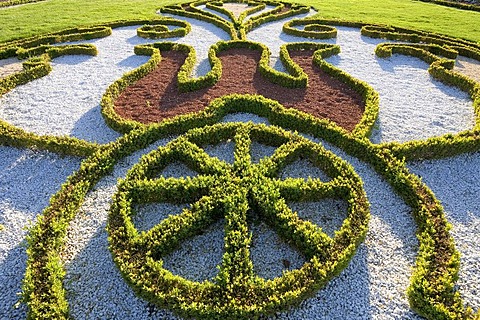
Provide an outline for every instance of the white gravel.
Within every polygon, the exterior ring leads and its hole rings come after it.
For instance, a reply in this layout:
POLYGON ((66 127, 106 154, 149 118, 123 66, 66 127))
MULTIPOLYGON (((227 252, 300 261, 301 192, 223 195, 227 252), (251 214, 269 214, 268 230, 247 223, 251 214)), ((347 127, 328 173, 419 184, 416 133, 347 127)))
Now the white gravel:
POLYGON ((37 152, 30 150, 21 150, 13 148, 0 146, 0 223, 4 228, 0 232, 0 319, 20 319, 26 317, 26 308, 22 306, 16 310, 14 306, 18 300, 26 265, 25 237, 27 232, 26 228, 32 225, 36 218, 48 204, 50 196, 59 189, 61 185, 71 173, 79 167, 80 158, 63 157, 47 152, 37 152))
MULTIPOLYGON (((330 146, 329 148, 352 164, 363 180, 371 206, 372 217, 367 237, 348 267, 322 290, 296 308, 272 317, 283 319, 419 319, 409 309, 405 293, 418 248, 414 222, 409 213, 410 209, 373 170, 363 163, 330 146)), ((132 45, 149 42, 135 35, 135 26, 114 30, 113 36, 94 41, 100 52, 99 57, 63 57, 54 60, 54 70, 51 75, 15 89, 0 99, 1 117, 31 132, 56 135, 65 134, 93 141, 109 142, 119 135, 106 127, 99 112, 98 103, 105 87, 126 71, 146 61, 148 57, 134 57, 132 45), (114 65, 108 64, 106 57, 115 58, 114 65)), ((372 141, 405 141, 459 131, 472 127, 472 103, 465 94, 429 79, 424 62, 399 55, 386 60, 374 58, 373 49, 379 41, 361 37, 357 29, 340 28, 337 43, 342 45, 343 54, 328 60, 354 75, 372 84, 382 97, 381 116, 372 141), (463 119, 451 110, 460 110, 467 120, 463 119), (403 84, 401 89, 390 85, 399 81, 403 84), (430 99, 420 100, 420 96, 428 93, 430 99), (424 113, 411 118, 419 108, 424 113)), ((169 311, 156 309, 135 295, 118 273, 109 252, 105 228, 108 208, 117 182, 138 159, 140 155, 169 141, 165 138, 151 147, 121 161, 112 175, 103 178, 87 198, 79 213, 70 225, 66 249, 62 254, 66 264, 67 274, 65 282, 73 319, 177 319, 169 311)), ((13 312, 10 306, 15 303, 25 265, 25 253, 20 244, 25 235, 23 226, 33 219, 48 203, 48 198, 78 165, 78 159, 62 158, 50 154, 0 147, 0 223, 6 227, 0 234, 1 244, 0 276, 9 284, 0 305, 0 318, 21 318, 25 316, 25 308, 13 312)), ((453 234, 463 255, 459 285, 467 303, 478 309, 478 231, 478 176, 479 154, 455 158, 457 166, 445 165, 450 171, 447 180, 438 179, 440 175, 420 173, 444 203, 449 219, 454 225, 453 234)), ((223 249, 223 228, 221 220, 201 235, 187 241, 174 253, 165 258, 168 269, 192 279, 207 279, 213 277, 223 249)), ((273 231, 260 224, 252 226, 253 236, 252 256, 258 273, 268 278, 280 275, 287 261, 291 268, 298 268, 303 261, 300 253, 284 244, 273 231)), ((330 234, 337 229, 345 214, 345 204, 341 201, 328 199, 304 204, 290 203, 291 208, 306 218, 318 223, 330 234)), ((204 74, 207 48, 227 34, 218 28, 190 19, 183 19, 190 21, 194 30, 182 40, 194 45, 201 58, 197 74, 204 74)), ((140 209, 135 224, 145 231, 169 213, 181 212, 183 205, 158 204, 140 209)), ((298 41, 302 39, 274 33, 286 20, 253 30, 250 38, 264 43, 277 50, 284 41, 298 41)), ((206 147, 209 154, 232 162, 233 143, 206 147)), ((312 176, 312 168, 297 160, 283 176, 312 176)), ((226 116, 222 121, 243 121, 268 122, 265 118, 239 113, 226 116)), ((181 164, 167 167, 168 176, 188 176, 196 174, 181 164)), ((253 157, 254 161, 273 152, 273 148, 254 143, 253 157)), ((425 171, 442 166, 443 161, 433 161, 425 171)), ((420 165, 409 164, 420 171, 420 165)))
POLYGON ((455 241, 456 247, 461 254, 461 265, 457 285, 465 302, 475 310, 480 310, 480 283, 479 279, 480 261, 480 203, 479 199, 480 189, 480 152, 470 154, 466 154, 448 159, 412 162, 407 165, 414 173, 421 176, 423 180, 433 191, 444 207, 447 219, 453 226, 451 233, 455 241))
MULTIPOLYGON (((371 141, 375 143, 396 141, 401 142, 423 139, 448 133, 455 133, 473 128, 474 124, 474 113, 472 101, 468 94, 454 87, 447 86, 431 77, 428 73, 428 64, 416 58, 400 55, 394 55, 390 58, 384 59, 377 58, 374 53, 375 45, 388 41, 381 39, 374 39, 361 36, 360 30, 355 28, 337 27, 338 34, 336 39, 314 41, 341 45, 341 53, 325 60, 351 75, 370 84, 380 95, 380 109, 379 116, 372 133, 371 141)), ((278 57, 280 44, 303 41, 303 38, 286 35, 281 33, 284 21, 271 23, 254 30, 246 36, 250 39, 265 43, 270 49, 274 58, 272 63, 275 67, 279 67, 278 57)))

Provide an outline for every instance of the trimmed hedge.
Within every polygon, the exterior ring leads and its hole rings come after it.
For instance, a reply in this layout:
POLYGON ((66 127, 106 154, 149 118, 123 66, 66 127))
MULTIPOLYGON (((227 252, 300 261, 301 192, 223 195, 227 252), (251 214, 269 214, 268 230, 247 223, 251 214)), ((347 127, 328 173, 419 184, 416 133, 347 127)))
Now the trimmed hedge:
POLYGON ((288 22, 283 25, 283 32, 287 34, 296 36, 301 37, 319 39, 325 39, 334 38, 337 36, 337 32, 336 28, 331 26, 322 24, 323 21, 319 19, 295 19, 288 22), (304 26, 304 30, 293 28, 296 26, 304 26))
MULTIPOLYGON (((325 140, 370 164, 385 178, 413 209, 413 214, 418 225, 418 234, 420 245, 417 263, 408 293, 413 309, 430 319, 444 319, 468 317, 460 298, 453 288, 459 261, 443 210, 431 191, 415 176, 409 173, 403 162, 396 159, 389 150, 378 148, 365 140, 355 138, 330 122, 309 116, 292 109, 286 109, 276 102, 259 96, 244 96, 232 95, 215 100, 207 110, 196 115, 180 116, 157 125, 135 130, 107 148, 99 151, 83 163, 80 170, 70 178, 45 211, 30 236, 29 257, 24 295, 28 302, 29 314, 38 316, 57 309, 65 304, 60 291, 57 295, 52 295, 56 283, 60 284, 63 277, 61 263, 55 257, 60 249, 68 219, 73 217, 73 212, 80 204, 86 190, 91 189, 96 181, 111 170, 118 160, 168 134, 185 132, 189 129, 215 123, 229 112, 247 112, 268 118, 270 123, 294 130, 299 130, 325 140), (55 235, 55 241, 47 235, 55 235), (59 230, 52 234, 50 230, 59 230)), ((132 237, 144 244, 159 241, 149 258, 137 268, 161 276, 162 281, 152 283, 147 272, 129 277, 136 291, 141 291, 143 296, 160 303, 160 291, 175 283, 181 295, 165 296, 165 304, 186 315, 203 315, 207 318, 221 318, 225 315, 241 318, 250 317, 256 311, 242 309, 243 305, 252 305, 253 300, 243 299, 240 305, 222 306, 220 297, 218 306, 212 311, 205 296, 187 293, 199 292, 200 288, 213 291, 214 285, 203 287, 198 283, 185 281, 163 269, 156 261, 156 257, 172 249, 161 236, 168 226, 178 219, 191 226, 178 235, 177 242, 196 231, 195 224, 206 225, 218 217, 218 210, 208 210, 224 193, 209 193, 204 197, 204 186, 215 184, 215 179, 202 178, 197 181, 176 182, 164 178, 135 182, 142 177, 150 177, 158 171, 147 168, 160 160, 160 169, 171 159, 181 159, 192 165, 191 159, 198 159, 203 153, 187 142, 188 138, 183 137, 157 153, 147 156, 131 172, 121 186, 116 198, 109 224, 116 260, 123 273, 130 271, 123 262, 129 249, 140 251, 141 246, 124 247, 132 237), (191 199, 200 199, 197 206, 177 217, 173 217, 156 227, 141 242, 127 217, 129 205, 127 199, 131 196, 137 201, 159 201, 172 195, 172 202, 183 191, 191 199), (183 304, 185 296, 197 298, 190 304, 183 304), (152 289, 149 294, 145 294, 145 285, 152 289), (168 249, 161 249, 164 244, 168 249)), ((235 276, 231 287, 227 287, 226 276, 230 272, 243 276, 257 286, 262 285, 279 299, 263 305, 261 312, 274 312, 277 307, 286 307, 289 302, 300 301, 309 292, 331 277, 320 276, 318 284, 306 291, 302 289, 312 276, 318 277, 315 268, 325 265, 312 258, 303 268, 286 273, 281 280, 263 281, 251 275, 248 265, 236 263, 247 253, 243 250, 241 256, 225 254, 222 270, 216 279, 219 286, 232 290, 247 290, 235 276), (296 294, 290 295, 288 290, 294 290, 296 294), (234 266, 242 266, 238 271, 234 266)), ((215 160, 205 163, 194 168, 213 175, 226 169, 224 165, 215 160)), ((239 192, 229 188, 233 205, 226 208, 235 217, 235 208, 245 208, 246 201, 239 192)), ((198 129, 187 135, 200 141, 210 141, 209 129, 198 129)), ((237 156, 233 168, 244 172, 246 156, 237 156)), ((332 277, 345 265, 341 264, 329 266, 332 277)), ((289 184, 277 189, 272 185, 273 190, 298 190, 289 184)), ((267 197, 255 201, 264 205, 272 199, 267 197)), ((282 150, 298 150, 289 145, 282 150)), ((295 191, 290 197, 302 198, 295 191)), ((269 194, 265 189, 257 194, 269 194)), ((263 215, 273 214, 268 209, 263 215)), ((164 233, 169 237, 176 233, 164 233)), ((215 127, 225 129, 226 125, 215 127)), ((264 165, 271 166, 267 161, 264 165)), ((64 317, 59 313, 58 318, 64 317)))
POLYGON ((125 89, 150 72, 161 62, 161 50, 177 50, 185 53, 187 57, 178 74, 177 79, 179 90, 183 92, 199 90, 213 85, 220 79, 222 72, 221 60, 216 56, 219 52, 234 48, 243 48, 261 51, 261 57, 258 68, 261 74, 272 82, 290 88, 300 88, 308 86, 308 77, 303 71, 290 57, 289 51, 296 50, 315 50, 314 61, 323 71, 345 83, 359 93, 363 97, 365 104, 365 111, 360 122, 353 131, 356 136, 363 137, 369 136, 378 114, 378 106, 379 102, 378 93, 370 86, 364 82, 354 78, 324 61, 324 59, 340 52, 340 48, 335 45, 315 43, 292 43, 281 46, 280 57, 289 74, 277 71, 270 66, 270 51, 265 45, 250 41, 235 40, 231 41, 220 41, 211 47, 209 51, 209 57, 212 70, 202 77, 190 78, 195 64, 195 52, 193 48, 187 45, 166 42, 148 45, 138 46, 134 49, 137 54, 153 56, 148 63, 126 74, 120 79, 109 86, 101 100, 102 113, 107 123, 112 129, 123 133, 144 126, 139 122, 121 118, 115 111, 114 102, 125 89))
POLYGON ((112 29, 107 26, 94 26, 92 27, 81 27, 66 29, 61 31, 40 36, 36 36, 24 39, 14 40, 0 44, 0 59, 14 57, 17 50, 21 48, 25 49, 38 47, 44 45, 49 45, 66 42, 70 42, 82 40, 87 40, 105 37, 111 35, 112 29))
POLYGON ((476 123, 474 129, 460 133, 456 135, 448 134, 438 137, 434 137, 421 141, 416 140, 401 144, 395 142, 381 144, 382 147, 390 150, 398 157, 409 160, 439 158, 457 155, 468 151, 469 152, 480 150, 480 140, 478 139, 480 128, 480 84, 472 79, 452 70, 454 66, 454 60, 448 59, 455 59, 461 50, 463 55, 476 57, 478 53, 476 49, 462 45, 454 45, 449 41, 442 46, 437 44, 400 44, 386 43, 378 45, 375 52, 380 57, 390 57, 393 53, 413 56, 421 59, 430 64, 429 73, 435 78, 449 85, 455 86, 469 94, 473 101, 476 123))
POLYGON ((346 266, 366 234, 369 214, 368 204, 360 179, 350 166, 318 145, 298 136, 289 134, 278 128, 249 124, 235 123, 194 129, 165 146, 142 157, 139 163, 130 170, 114 198, 108 221, 110 247, 116 263, 125 279, 139 295, 160 306, 170 308, 187 317, 224 319, 249 318, 272 312, 299 302, 325 284, 346 266), (306 182, 298 183, 298 179, 282 181, 275 180, 277 171, 300 156, 306 156, 335 178, 332 182, 309 185, 316 197, 333 196, 343 198, 350 204, 348 217, 332 239, 310 222, 302 220, 288 208, 280 190, 297 189, 306 182), (218 274, 212 281, 194 282, 175 275, 162 267, 161 257, 175 249, 180 242, 200 232, 209 225, 222 217, 226 218, 225 239, 225 250, 218 274), (298 247, 308 260, 301 269, 285 272, 281 277, 267 281, 255 275, 249 252, 250 238, 246 219, 247 211, 253 209, 283 237, 298 247), (176 216, 171 216, 147 232, 140 234, 133 225, 134 205, 149 202, 181 202, 186 200, 193 203, 191 208, 176 216), (250 131, 259 131, 264 135, 271 135, 278 139, 288 139, 271 158, 255 166, 250 163, 250 131), (220 137, 233 137, 237 145, 234 165, 229 165, 215 158, 210 158, 198 145, 214 142, 220 137), (167 164, 180 160, 202 175, 188 180, 155 178, 167 164), (174 286, 176 293, 172 295, 171 290, 174 286))
POLYGON ((187 35, 191 31, 191 27, 189 23, 180 20, 170 19, 161 20, 155 21, 151 24, 147 24, 137 29, 137 36, 150 39, 158 39, 178 37, 182 37, 187 35), (167 26, 178 26, 178 28, 171 30, 167 26))
POLYGON ((159 10, 162 13, 166 13, 178 15, 186 17, 193 18, 212 23, 226 32, 234 39, 238 39, 237 31, 235 29, 232 23, 216 15, 206 11, 196 8, 196 4, 197 5, 205 4, 207 2, 203 1, 201 2, 197 2, 189 3, 181 5, 173 5, 161 7, 159 10))
POLYGON ((46 1, 44 0, 6 0, 8 1, 4 1, 0 2, 0 8, 5 7, 13 6, 23 4, 33 3, 42 1, 46 1))
POLYGON ((265 23, 282 19, 287 17, 309 12, 310 7, 302 5, 298 5, 285 2, 270 1, 254 2, 248 2, 256 5, 242 14, 238 19, 228 10, 223 7, 224 2, 220 1, 212 2, 205 0, 190 2, 179 5, 171 5, 162 7, 158 10, 162 13, 168 13, 197 19, 212 23, 230 34, 233 40, 241 39, 246 41, 246 33, 259 26, 265 23), (264 9, 266 5, 270 5, 275 6, 275 8, 252 17, 244 22, 246 16, 264 9), (205 4, 206 7, 217 11, 228 16, 230 21, 222 17, 197 7, 205 4))

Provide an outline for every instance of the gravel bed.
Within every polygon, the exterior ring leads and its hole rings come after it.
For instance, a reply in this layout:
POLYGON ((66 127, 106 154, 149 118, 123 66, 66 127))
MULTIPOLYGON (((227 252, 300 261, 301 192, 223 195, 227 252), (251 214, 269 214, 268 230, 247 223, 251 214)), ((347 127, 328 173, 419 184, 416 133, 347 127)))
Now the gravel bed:
POLYGON ((27 317, 25 305, 15 310, 14 306, 18 300, 26 265, 25 237, 27 233, 26 228, 32 225, 37 217, 48 204, 50 196, 57 191, 70 174, 79 167, 80 158, 63 157, 47 152, 38 152, 30 150, 21 150, 13 148, 0 146, 0 224, 4 227, 0 232, 0 297, 0 319, 19 319, 27 317))
MULTIPOLYGON (((341 45, 341 53, 325 60, 355 77, 369 83, 380 95, 380 109, 379 116, 372 133, 371 141, 375 143, 395 141, 404 142, 417 139, 424 139, 449 133, 455 133, 473 128, 474 124, 474 115, 473 104, 468 94, 454 87, 447 86, 431 77, 428 73, 428 64, 416 58, 400 55, 394 55, 390 58, 384 59, 377 58, 374 53, 375 45, 389 41, 381 39, 374 39, 362 36, 359 29, 342 27, 337 26, 338 34, 336 39, 320 40, 308 40, 341 45)), ((278 60, 279 48, 283 43, 303 41, 303 38, 296 37, 283 34, 281 30, 285 20, 269 23, 254 30, 247 35, 248 39, 266 44, 272 52, 272 63, 278 70, 280 64, 278 60), (265 34, 270 35, 266 39, 265 34)))
POLYGON ((480 261, 480 203, 478 197, 480 193, 480 152, 439 160, 408 162, 408 167, 416 174, 422 177, 423 181, 429 186, 443 205, 447 219, 453 226, 451 233, 455 241, 456 247, 461 254, 461 262, 457 286, 465 302, 475 310, 480 310, 480 283, 479 279, 480 261))
MULTIPOLYGON (((410 209, 370 167, 332 146, 326 146, 351 164, 362 178, 371 206, 371 219, 367 236, 347 268, 325 288, 293 309, 274 315, 271 319, 420 319, 409 308, 405 293, 418 249, 414 222, 410 214, 410 209)), ((54 70, 51 75, 15 89, 0 100, 0 112, 7 121, 33 132, 56 135, 66 134, 92 141, 109 142, 119 135, 106 127, 99 111, 98 102, 106 86, 126 71, 144 63, 147 58, 133 56, 133 45, 149 42, 135 35, 136 27, 115 29, 113 36, 94 41, 100 52, 98 57, 63 57, 54 60, 54 70), (115 60, 114 65, 106 63, 107 57, 115 60)), ((410 57, 396 56, 386 60, 374 58, 373 49, 379 41, 362 37, 356 29, 340 28, 336 42, 342 45, 343 54, 328 61, 373 85, 382 96, 380 120, 372 138, 374 142, 396 140, 403 141, 470 129, 473 115, 471 102, 464 93, 431 80, 426 71, 426 64, 410 57), (392 85, 400 82, 404 91, 392 85), (421 96, 427 94, 430 99, 420 100, 421 96)), ((62 254, 67 270, 65 284, 73 318, 78 319, 177 319, 170 311, 158 309, 137 297, 121 277, 112 260, 105 230, 108 208, 119 177, 123 177, 141 155, 169 141, 164 139, 154 145, 123 160, 117 165, 113 174, 102 179, 90 193, 69 228, 66 247, 62 254)), ((7 288, 1 303, 0 314, 7 313, 8 319, 25 317, 25 307, 12 312, 25 266, 25 249, 20 245, 25 236, 24 228, 48 203, 48 199, 78 166, 78 159, 62 158, 51 154, 0 147, 0 222, 6 229, 0 232, 1 246, 0 275, 7 275, 7 288)), ((449 170, 428 174, 432 168, 441 167, 442 161, 431 162, 421 174, 421 164, 410 164, 439 195, 454 226, 453 234, 463 255, 459 285, 462 294, 473 307, 478 308, 478 228, 478 175, 479 155, 457 157, 457 165, 445 165, 449 170), (450 183, 440 183, 437 191, 434 186, 439 176, 448 173, 450 183), (443 189, 455 185, 454 194, 443 189)), ((219 221, 203 234, 184 242, 180 248, 165 258, 165 265, 174 272, 193 279, 213 278, 223 250, 223 222, 219 221)), ((258 274, 268 278, 280 275, 284 269, 297 268, 304 262, 301 254, 287 245, 265 224, 251 224, 253 233, 252 256, 258 274)), ((331 235, 340 225, 345 214, 345 204, 340 201, 327 199, 316 202, 289 204, 298 214, 319 224, 331 235)), ((205 73, 207 49, 227 33, 209 24, 182 18, 192 23, 192 33, 179 41, 194 45, 200 58, 197 74, 205 73)), ((169 213, 181 212, 185 205, 159 204, 140 208, 135 224, 145 231, 169 213)), ((282 42, 302 39, 275 33, 286 20, 253 30, 249 39, 262 42, 277 50, 282 42)), ((233 143, 206 146, 208 154, 233 162, 233 143)), ((312 166, 297 160, 286 169, 283 176, 307 177, 312 174, 312 166)), ((190 176, 196 174, 184 165, 174 164, 167 168, 166 174, 173 177, 190 176)), ((222 121, 250 121, 268 123, 264 118, 240 113, 226 116, 222 121)), ((253 144, 254 160, 273 153, 274 148, 253 144)))

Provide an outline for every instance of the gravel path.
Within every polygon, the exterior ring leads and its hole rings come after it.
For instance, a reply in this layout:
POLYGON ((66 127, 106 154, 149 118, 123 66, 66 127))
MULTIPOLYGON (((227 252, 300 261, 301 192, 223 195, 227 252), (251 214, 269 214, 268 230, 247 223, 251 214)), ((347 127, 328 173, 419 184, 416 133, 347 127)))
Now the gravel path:
MULTIPOLYGON (((418 248, 414 222, 409 213, 410 209, 370 167, 331 146, 327 147, 352 164, 362 178, 371 206, 372 219, 367 237, 348 267, 322 290, 296 308, 276 315, 273 319, 419 319, 409 309, 405 293, 418 248)), ((92 141, 106 142, 114 139, 119 135, 107 128, 99 112, 98 102, 106 86, 125 72, 145 62, 147 58, 133 56, 133 45, 148 42, 135 36, 135 26, 115 30, 113 36, 95 41, 100 53, 98 57, 63 57, 54 60, 52 74, 14 90, 0 99, 0 113, 4 119, 29 131, 55 135, 67 134, 92 141)), ((398 55, 386 60, 374 58, 373 49, 379 41, 362 37, 357 29, 339 28, 338 44, 342 45, 342 55, 328 59, 333 64, 370 83, 380 92, 382 99, 380 119, 372 140, 376 142, 396 140, 405 141, 464 130, 471 127, 473 113, 470 99, 462 92, 431 80, 426 71, 427 65, 415 59, 398 55), (404 91, 392 87, 390 83, 401 83, 404 91), (419 100, 423 94, 430 94, 426 100, 419 100), (461 110, 454 114, 450 110, 461 110)), ((66 264, 67 274, 65 283, 73 317, 77 319, 177 319, 169 311, 159 310, 136 297, 117 271, 109 253, 105 226, 108 207, 117 182, 138 159, 140 155, 168 142, 165 138, 149 148, 121 161, 112 175, 103 178, 88 197, 69 229, 67 246, 62 254, 66 264)), ((25 308, 13 310, 25 266, 25 251, 21 244, 26 232, 23 228, 48 204, 48 199, 79 165, 79 159, 63 158, 51 154, 0 147, 0 222, 5 228, 0 234, 0 263, 1 289, 0 318, 25 318, 25 308)), ((478 172, 480 157, 479 153, 438 161, 409 164, 413 171, 421 175, 445 206, 462 259, 459 288, 467 303, 478 309, 479 229, 479 210, 477 197, 480 187, 478 172)), ((222 252, 222 220, 203 234, 183 243, 179 250, 165 258, 166 266, 176 273, 198 280, 214 277, 222 252)), ((264 224, 251 225, 254 235, 252 256, 259 274, 267 278, 278 276, 289 262, 291 268, 298 268, 303 262, 301 254, 286 244, 264 224)), ((321 225, 330 233, 337 229, 345 214, 346 206, 343 202, 328 199, 318 202, 288 204, 301 215, 321 225), (335 218, 324 209, 333 208, 335 218), (321 213, 312 217, 312 211, 321 213)), ((226 36, 224 32, 210 25, 187 19, 193 25, 192 34, 180 40, 194 45, 201 58, 198 74, 204 73, 206 52, 210 45, 226 36)), ((159 204, 141 209, 135 223, 146 230, 168 213, 181 211, 184 206, 159 204)), ((252 32, 250 38, 264 43, 277 50, 282 42, 301 39, 275 33, 278 27, 276 22, 252 32)), ((282 176, 309 176, 311 167, 298 160, 284 172, 282 176)), ((208 152, 229 161, 233 149, 227 143, 217 147, 207 146, 208 152)), ((260 117, 243 114, 225 116, 224 121, 242 121, 269 122, 260 117)), ((168 176, 186 176, 196 174, 180 164, 168 168, 168 176)), ((254 161, 273 152, 272 148, 254 144, 254 161)))
POLYGON ((17 58, 7 58, 9 59, 4 59, 0 60, 0 78, 4 78, 10 75, 19 72, 21 72, 23 69, 22 61, 21 63, 17 58))

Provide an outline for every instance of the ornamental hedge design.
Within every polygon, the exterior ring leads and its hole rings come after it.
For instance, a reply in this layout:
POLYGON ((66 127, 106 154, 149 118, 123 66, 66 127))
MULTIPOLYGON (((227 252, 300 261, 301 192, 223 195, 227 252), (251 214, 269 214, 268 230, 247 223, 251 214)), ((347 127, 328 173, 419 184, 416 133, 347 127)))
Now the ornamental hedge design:
MULTIPOLYGON (((164 137, 175 134, 180 136, 168 144, 145 155, 119 183, 110 211, 108 223, 109 242, 113 258, 124 278, 138 295, 163 308, 169 308, 184 316, 211 319, 253 318, 285 309, 300 302, 322 287, 346 267, 367 232, 369 215, 368 202, 360 178, 348 163, 295 132, 305 133, 334 145, 370 165, 386 180, 411 208, 416 222, 419 250, 407 294, 412 310, 429 319, 478 319, 479 314, 466 307, 455 287, 460 261, 442 206, 428 187, 407 169, 405 160, 445 157, 480 150, 480 84, 452 70, 453 60, 458 54, 480 60, 480 44, 431 33, 388 26, 366 25, 356 22, 316 19, 291 20, 283 26, 286 33, 313 38, 336 37, 335 25, 361 27, 364 36, 397 40, 404 42, 379 44, 375 52, 381 58, 396 54, 415 56, 429 63, 432 76, 469 93, 473 101, 476 117, 475 128, 458 134, 402 143, 373 144, 367 139, 378 114, 378 94, 367 84, 326 63, 322 58, 339 53, 339 46, 314 43, 291 43, 282 47, 280 53, 288 73, 279 72, 268 66, 270 52, 264 45, 246 40, 246 34, 259 25, 310 11, 306 6, 274 1, 248 1, 249 10, 238 17, 226 9, 222 1, 199 1, 159 8, 161 13, 205 20, 228 32, 233 40, 220 42, 211 47, 209 54, 212 70, 201 78, 191 77, 196 55, 191 46, 166 41, 135 47, 135 54, 150 56, 150 60, 112 84, 101 99, 102 113, 107 124, 124 135, 116 141, 105 145, 93 144, 76 138, 37 136, 0 120, 0 143, 8 146, 45 149, 57 153, 87 157, 53 197, 28 234, 28 259, 23 288, 23 301, 27 304, 29 319, 68 319, 69 311, 63 282, 65 271, 59 253, 65 244, 67 229, 87 194, 101 178, 110 173, 118 161, 164 137), (365 105, 364 116, 353 131, 349 132, 327 119, 320 119, 261 96, 231 94, 215 100, 204 111, 178 116, 148 126, 122 117, 115 113, 114 100, 125 89, 155 69, 162 59, 162 51, 179 50, 188 56, 177 77, 180 90, 190 91, 211 86, 221 77, 221 63, 217 56, 220 51, 240 47, 261 51, 259 68, 264 77, 283 86, 308 87, 308 76, 290 58, 288 49, 315 50, 314 63, 331 76, 339 79, 362 95, 365 105), (224 253, 218 275, 210 281, 194 282, 173 274, 162 266, 161 257, 175 249, 178 244, 222 217, 226 220, 224 253), (249 253, 249 239, 246 218, 248 210, 252 210, 304 253, 307 261, 300 269, 289 271, 270 281, 255 275, 249 253), (286 201, 310 201, 325 198, 345 199, 349 204, 348 215, 334 237, 327 236, 320 227, 301 219, 286 206, 286 201), (132 221, 136 204, 185 201, 193 204, 179 215, 171 216, 147 232, 139 233, 132 221), (307 157, 330 177, 330 181, 279 178, 278 171, 301 155, 307 157), (228 164, 207 155, 201 146, 206 143, 218 143, 229 139, 235 142, 234 163, 228 164), (246 112, 267 118, 271 126, 240 123, 218 124, 224 116, 234 112, 246 112), (164 178, 160 173, 167 164, 180 161, 200 173, 196 178, 164 178), (250 160, 250 150, 252 140, 278 147, 273 155, 254 165, 250 160)), ((63 42, 109 36, 113 27, 139 25, 138 34, 150 38, 177 37, 187 35, 191 25, 181 20, 164 18, 155 20, 119 21, 106 25, 71 29, 44 36, 14 41, 0 45, 0 58, 18 57, 24 59, 24 71, 0 80, 0 95, 51 72, 50 59, 67 54, 97 54, 94 45, 55 45, 63 42)))

